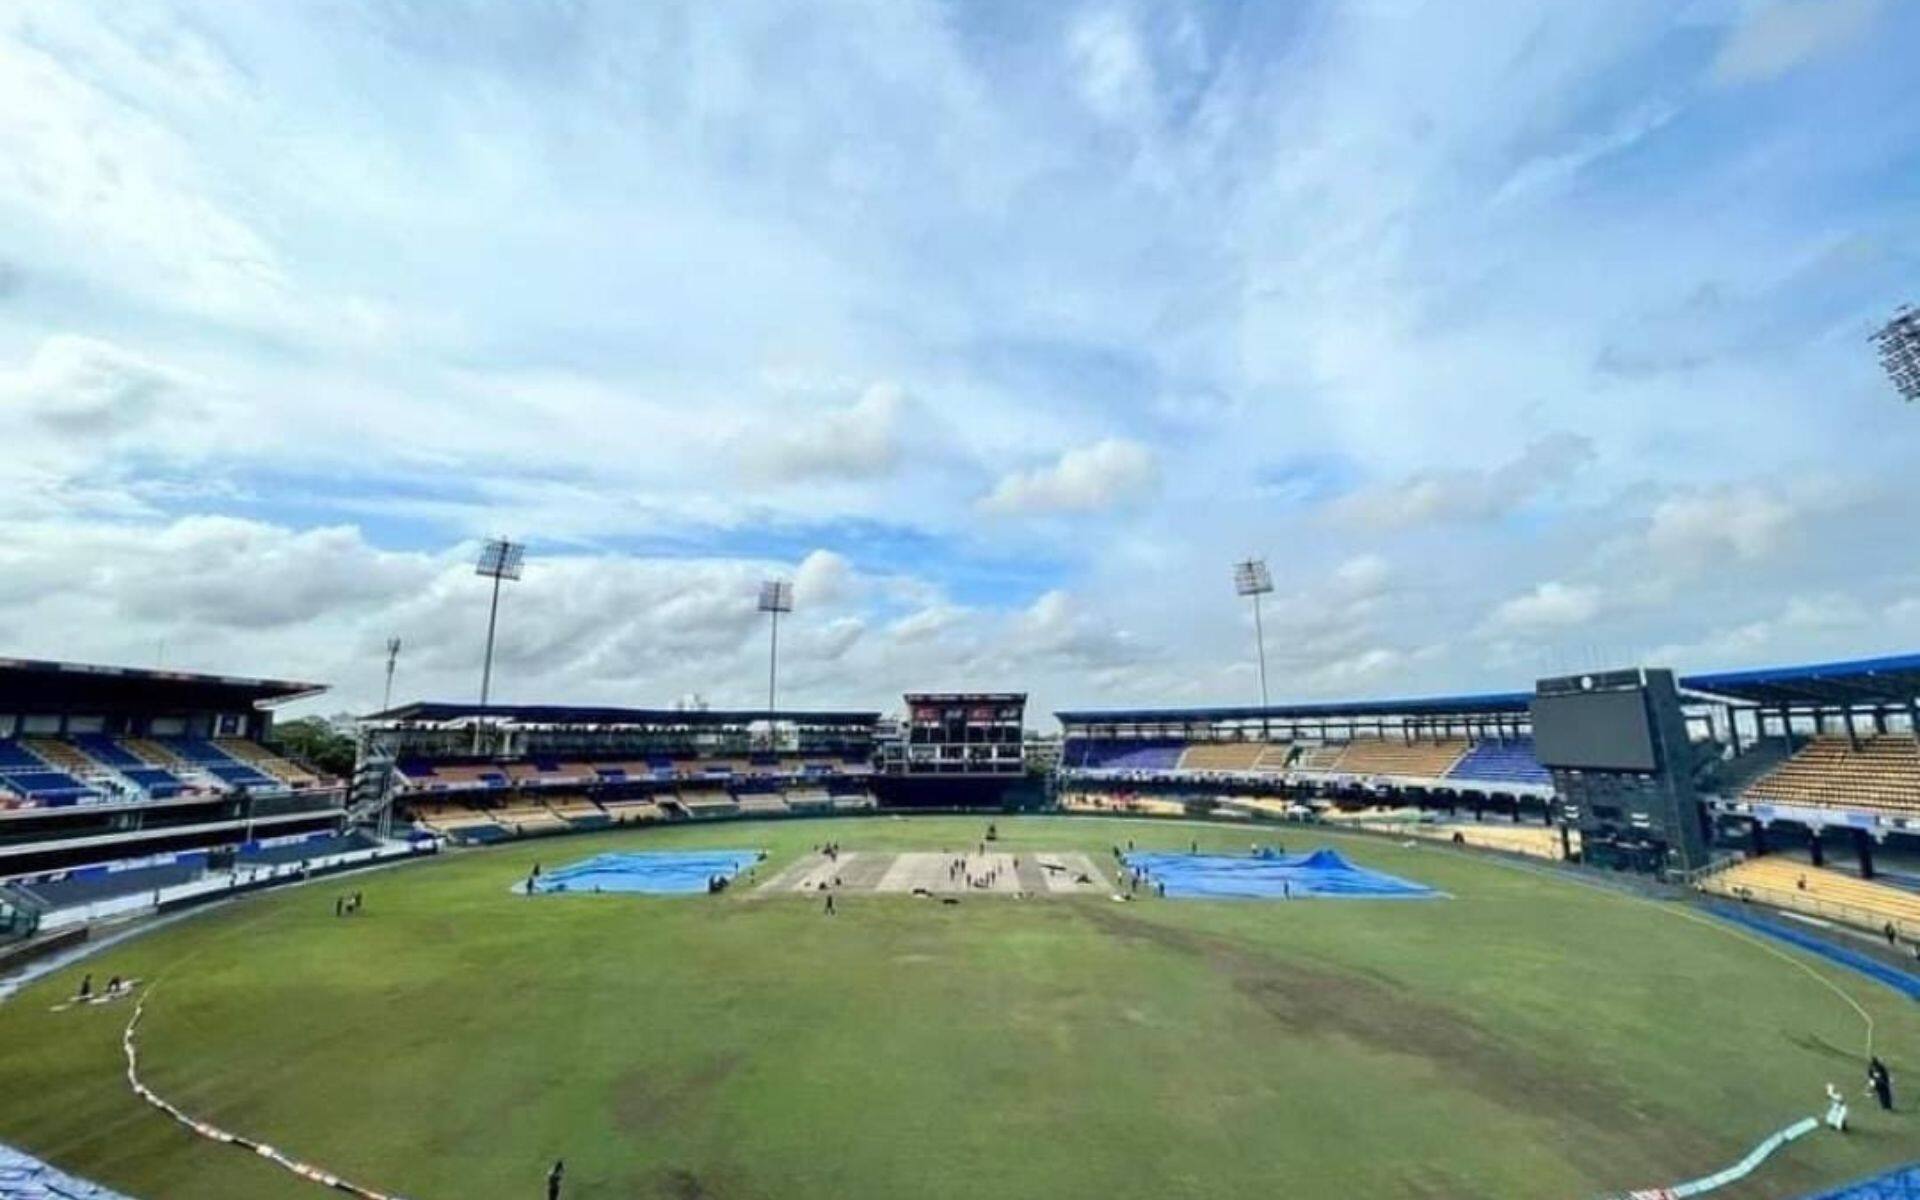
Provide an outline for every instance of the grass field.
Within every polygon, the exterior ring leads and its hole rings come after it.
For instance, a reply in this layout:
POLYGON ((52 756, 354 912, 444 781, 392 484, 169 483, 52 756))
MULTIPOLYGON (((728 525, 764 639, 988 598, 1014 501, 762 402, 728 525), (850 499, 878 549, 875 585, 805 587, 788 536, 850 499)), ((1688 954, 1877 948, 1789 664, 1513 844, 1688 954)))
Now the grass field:
MULTIPOLYGON (((1731 1162, 1766 1133, 1816 1110, 1826 1080, 1859 1092, 1864 1023, 1846 1003, 1795 963, 1672 906, 1637 901, 1436 847, 1288 829, 1288 850, 1332 844, 1357 862, 1445 890, 1449 900, 1250 902, 971 899, 954 908, 905 897, 848 897, 831 921, 806 897, 511 896, 527 869, 627 848, 767 848, 772 871, 827 837, 854 849, 934 850, 971 843, 983 819, 877 819, 700 825, 529 842, 251 898, 133 941, 85 964, 98 981, 115 972, 158 981, 142 1033, 146 1081, 184 1108, 372 1185, 424 1200, 534 1197, 554 1156, 570 1163, 570 1197, 954 1198, 1570 1196, 1675 1182, 1731 1162), (349 886, 365 889, 366 913, 336 921, 330 898, 349 886)), ((72 968, 0 1008, 0 1138, 147 1200, 316 1200, 328 1194, 247 1156, 191 1137, 128 1093, 118 1052, 126 1005, 50 1013, 79 976, 72 968)), ((1856 1133, 1806 1138, 1729 1196, 1790 1197, 1920 1155, 1912 1084, 1891 1119, 1856 1103, 1856 1133)), ((1025 851, 1140 847, 1246 850, 1249 830, 1099 819, 1001 819, 1004 844, 1025 851)), ((1897 1079, 1920 1081, 1920 1010, 1865 981, 1815 965, 1868 1009, 1897 1079)))

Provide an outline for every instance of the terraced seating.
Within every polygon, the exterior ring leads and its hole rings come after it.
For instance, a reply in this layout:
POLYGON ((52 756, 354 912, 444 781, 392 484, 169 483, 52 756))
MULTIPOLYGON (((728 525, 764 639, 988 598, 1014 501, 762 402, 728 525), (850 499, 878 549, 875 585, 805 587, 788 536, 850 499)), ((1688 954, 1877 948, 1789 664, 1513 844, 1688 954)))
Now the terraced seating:
POLYGON ((1785 762, 1748 787, 1742 799, 1753 802, 1869 810, 1920 816, 1920 747, 1910 735, 1863 737, 1857 747, 1843 737, 1819 737, 1808 743, 1785 762))
POLYGON ((156 740, 144 738, 125 738, 118 743, 124 750, 146 763, 176 771, 189 768, 193 765, 168 746, 156 740))
POLYGON ((113 769, 137 768, 151 765, 149 761, 129 751, 117 738, 104 734, 79 734, 72 738, 72 743, 93 760, 113 769))
POLYGON ((1444 776, 1470 748, 1466 739, 1442 739, 1407 742, 1393 737, 1378 738, 1356 738, 1348 743, 1333 770, 1349 774, 1393 776, 1415 778, 1438 778, 1444 776))
POLYGON ((21 743, 12 739, 0 738, 0 773, 9 773, 17 770, 24 771, 34 771, 47 769, 48 764, 30 751, 21 743))
POLYGON ((1172 770, 1176 768, 1186 747, 1182 742, 1157 740, 1100 742, 1076 740, 1070 744, 1063 760, 1066 766, 1105 770, 1137 770, 1141 771, 1172 770))
POLYGON ((1332 743, 1305 747, 1294 763, 1295 768, 1305 770, 1329 771, 1334 769, 1344 753, 1345 748, 1344 744, 1332 743))
POLYGON ((1703 891, 1829 918, 1877 933, 1890 921, 1906 939, 1920 940, 1920 895, 1843 873, 1773 856, 1751 859, 1706 877, 1699 885, 1703 891))
POLYGON ((1230 742, 1226 743, 1201 743, 1188 746, 1178 760, 1178 769, 1185 771, 1225 771, 1241 772, 1254 770, 1260 758, 1270 748, 1263 742, 1230 742))
POLYGON ((140 788, 150 799, 169 799, 182 793, 185 789, 184 784, 175 776, 160 767, 124 767, 119 774, 140 788))
POLYGON ((1276 772, 1285 770, 1289 764, 1294 752, 1292 743, 1266 743, 1254 765, 1254 770, 1276 772))
POLYGON ((612 820, 618 823, 653 821, 665 819, 665 813, 649 798, 628 798, 626 799, 611 799, 603 801, 603 807, 612 820))
POLYGON ((574 828, 595 828, 611 824, 611 819, 600 807, 584 796, 549 796, 545 797, 546 807, 555 815, 574 828))
POLYGON ((21 739, 22 745, 54 768, 79 779, 95 773, 100 769, 98 764, 72 744, 53 738, 30 737, 21 739))
POLYGON ((492 815, 462 805, 449 803, 437 804, 415 802, 411 807, 415 820, 436 832, 451 833, 494 824, 492 815))
POLYGON ((1447 778, 1470 782, 1551 785, 1551 773, 1537 761, 1531 737, 1503 740, 1478 740, 1463 758, 1448 771, 1447 778))
POLYGON ((785 797, 788 808, 797 813, 819 813, 832 811, 834 807, 835 797, 827 791, 810 788, 790 789, 785 797))
POLYGON ((307 787, 321 782, 319 776, 287 758, 276 754, 259 744, 246 739, 217 739, 215 744, 230 757, 292 786, 307 787))
POLYGON ((763 815, 784 815, 791 811, 786 800, 781 794, 773 792, 744 792, 737 795, 738 806, 741 813, 763 815))
POLYGON ((542 805, 523 804, 494 810, 490 813, 493 823, 521 833, 548 832, 569 828, 568 821, 542 805))
POLYGON ((1186 816, 1186 807, 1182 802, 1124 792, 1074 792, 1062 796, 1062 806, 1073 810, 1127 813, 1160 816, 1186 816))
POLYGON ((856 793, 842 792, 831 795, 832 808, 836 811, 865 811, 877 808, 877 800, 869 793, 862 792, 856 793))
POLYGON ((711 817, 737 814, 740 810, 740 805, 731 794, 723 791, 703 789, 686 789, 679 792, 679 801, 694 817, 711 817))

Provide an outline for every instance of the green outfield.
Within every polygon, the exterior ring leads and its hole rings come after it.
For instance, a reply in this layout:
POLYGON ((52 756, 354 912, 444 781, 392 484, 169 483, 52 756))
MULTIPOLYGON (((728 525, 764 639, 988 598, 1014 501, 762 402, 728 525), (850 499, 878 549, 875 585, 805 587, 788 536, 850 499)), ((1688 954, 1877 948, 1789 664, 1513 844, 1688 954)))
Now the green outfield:
MULTIPOLYGON (((1792 959, 1685 913, 1453 851, 1302 829, 1262 831, 1296 851, 1331 844, 1356 861, 1447 892, 1437 901, 1228 902, 973 898, 953 907, 907 896, 846 896, 833 920, 805 895, 515 897, 508 889, 537 860, 550 867, 612 849, 766 848, 762 879, 829 837, 854 850, 955 850, 979 837, 985 819, 929 818, 714 824, 526 842, 250 898, 132 941, 85 964, 98 981, 115 972, 156 982, 142 1038, 146 1082, 183 1108, 369 1184, 420 1200, 535 1198, 550 1160, 568 1160, 571 1198, 1028 1200, 1088 1197, 1590 1197, 1607 1190, 1672 1183, 1726 1164, 1791 1119, 1815 1113, 1828 1079, 1859 1095, 1864 1037, 1862 1017, 1792 959), (367 895, 362 916, 336 920, 332 895, 357 886, 367 895)), ((81 974, 75 967, 0 1007, 0 1138, 145 1200, 319 1200, 329 1193, 248 1156, 193 1138, 128 1092, 119 1052, 126 1004, 50 1012, 81 974)), ((1804 1139, 1731 1196, 1786 1198, 1915 1157, 1920 1134, 1911 1087, 1892 1119, 1855 1102, 1856 1132, 1804 1139)), ((1004 846, 1017 852, 1084 850, 1103 863, 1112 844, 1246 851, 1253 830, 1095 818, 1000 819, 1004 846)), ((1896 1077, 1920 1082, 1920 1013, 1911 1002, 1836 969, 1812 966, 1866 1006, 1896 1077)))

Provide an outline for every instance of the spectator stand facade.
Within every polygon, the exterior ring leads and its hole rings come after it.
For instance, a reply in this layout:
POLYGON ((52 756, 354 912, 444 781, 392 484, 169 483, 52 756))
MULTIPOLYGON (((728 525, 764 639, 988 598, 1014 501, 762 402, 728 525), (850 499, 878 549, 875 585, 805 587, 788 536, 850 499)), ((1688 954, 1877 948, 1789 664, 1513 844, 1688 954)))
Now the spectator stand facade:
POLYGON ((398 820, 420 835, 477 843, 631 823, 738 816, 804 815, 872 809, 877 713, 675 710, 573 706, 480 706, 422 702, 378 713, 362 721, 353 811, 371 824, 398 820))
POLYGON ((131 859, 153 864, 177 855, 230 857, 263 840, 338 832, 344 817, 345 786, 269 748, 274 708, 325 690, 309 683, 10 659, 0 661, 0 887, 9 887, 10 903, 25 907, 23 884, 57 884, 66 876, 102 872, 131 859))
POLYGON ((1545 824, 1554 819, 1552 779, 1533 757, 1528 692, 1467 696, 1246 707, 1064 711, 1056 714, 1064 730, 1058 789, 1064 807, 1108 807, 1083 802, 1093 796, 1135 801, 1111 806, 1172 815, 1176 811, 1256 816, 1301 815, 1303 810, 1388 805, 1504 813, 1516 822, 1530 809, 1545 824))
POLYGON ((1680 682, 1696 701, 1713 752, 1703 788, 1719 839, 1757 857, 1786 846, 1804 846, 1812 866, 1823 867, 1836 847, 1852 858, 1862 879, 1876 876, 1878 851, 1889 850, 1904 861, 1920 861, 1920 654, 1683 677, 1680 682))

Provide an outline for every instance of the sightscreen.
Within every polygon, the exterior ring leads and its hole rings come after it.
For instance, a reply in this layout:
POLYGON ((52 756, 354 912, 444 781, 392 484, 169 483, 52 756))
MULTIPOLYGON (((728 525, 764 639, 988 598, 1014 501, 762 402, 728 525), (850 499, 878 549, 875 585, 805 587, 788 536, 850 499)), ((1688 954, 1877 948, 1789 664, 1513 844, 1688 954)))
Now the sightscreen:
POLYGON ((1657 766, 1650 722, 1641 690, 1620 690, 1535 696, 1531 706, 1536 755, 1543 765, 1551 767, 1652 772, 1657 766))

